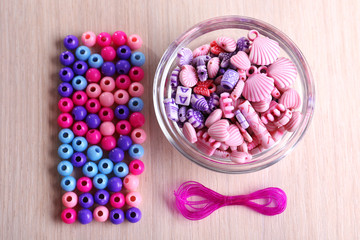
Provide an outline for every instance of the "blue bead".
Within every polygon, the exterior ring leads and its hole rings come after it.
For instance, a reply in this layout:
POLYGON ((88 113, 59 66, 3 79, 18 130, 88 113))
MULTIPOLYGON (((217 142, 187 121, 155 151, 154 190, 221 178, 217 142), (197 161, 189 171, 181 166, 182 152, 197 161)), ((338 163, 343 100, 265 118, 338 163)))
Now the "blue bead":
POLYGON ((98 128, 100 126, 101 122, 101 121, 98 115, 96 114, 89 114, 86 118, 86 123, 90 129, 98 128))
POLYGON ((142 146, 138 144, 134 144, 130 147, 129 152, 129 154, 131 158, 138 159, 140 159, 144 154, 144 150, 142 146))
POLYGON ((85 151, 88 146, 88 144, 87 140, 83 137, 78 136, 73 139, 72 144, 73 149, 77 152, 81 152, 85 151))
POLYGON ((59 59, 61 64, 65 66, 68 66, 74 63, 75 59, 75 57, 72 52, 68 51, 65 51, 61 53, 59 59))
POLYGON ((72 85, 66 82, 63 82, 59 84, 58 88, 58 92, 61 97, 69 97, 71 96, 73 92, 73 89, 72 85))
POLYGON ((78 47, 79 42, 77 37, 73 35, 69 35, 65 37, 63 43, 66 49, 71 50, 72 50, 78 47))
POLYGON ((86 155, 84 153, 80 152, 76 152, 72 155, 71 160, 71 162, 74 167, 83 167, 83 166, 86 162, 86 155))
POLYGON ((93 215, 91 210, 87 209, 83 209, 79 210, 77 215, 78 219, 78 221, 82 224, 87 224, 91 222, 93 218, 93 215))
POLYGON ((130 70, 131 66, 129 62, 130 61, 124 60, 119 60, 116 64, 116 69, 117 73, 122 74, 120 75, 127 74, 128 74, 129 70, 130 70))
POLYGON ((104 62, 102 66, 101 67, 101 73, 106 76, 110 76, 114 75, 116 70, 115 66, 113 62, 104 62))
POLYGON ((106 174, 106 175, 111 173, 113 169, 114 164, 113 163, 110 159, 103 159, 99 162, 98 167, 99 171, 104 174, 106 174))
POLYGON ((133 99, 132 97, 128 103, 129 109, 133 112, 140 112, 143 108, 144 104, 142 100, 141 99, 137 97, 133 97, 133 99))
POLYGON ((79 196, 79 205, 84 208, 88 208, 92 207, 94 203, 94 199, 92 195, 93 194, 88 193, 84 193, 79 196))
POLYGON ((84 46, 80 46, 76 49, 75 54, 76 58, 82 61, 85 61, 90 57, 91 53, 90 49, 88 47, 84 46))
POLYGON ((84 61, 76 61, 73 66, 73 70, 75 74, 80 75, 84 75, 86 72, 88 68, 88 66, 86 62, 84 61))
POLYGON ((117 52, 117 55, 119 59, 125 60, 129 58, 130 58, 131 54, 131 50, 127 45, 123 45, 118 48, 116 52, 117 52))
POLYGON ((80 121, 84 120, 87 115, 87 111, 86 111, 85 107, 81 106, 77 106, 73 108, 72 113, 73 117, 75 121, 80 121))
POLYGON ((87 86, 87 80, 82 76, 77 76, 72 79, 72 85, 75 90, 80 91, 84 90, 87 86))
POLYGON ((124 151, 125 151, 129 150, 132 144, 132 139, 128 136, 124 135, 120 135, 117 142, 117 146, 124 151))
POLYGON ((103 151, 102 150, 99 146, 95 145, 94 145, 90 147, 89 147, 87 151, 87 156, 89 160, 93 161, 97 161, 101 159, 103 155, 103 151))
POLYGON ((145 61, 145 55, 141 52, 137 51, 139 52, 133 52, 131 55, 130 61, 133 66, 139 66, 139 67, 143 65, 144 65, 145 61))
POLYGON ((102 65, 104 61, 102 57, 100 56, 102 55, 97 54, 93 54, 89 56, 88 62, 89 66, 93 68, 100 68, 102 65))
POLYGON ((69 129, 63 129, 59 132, 58 137, 62 144, 63 143, 71 143, 74 137, 74 133, 69 129))
POLYGON ((121 162, 124 158, 124 151, 122 149, 118 148, 116 148, 112 149, 109 153, 109 159, 113 161, 114 163, 121 162))
POLYGON ((73 152, 73 147, 72 149, 71 145, 67 144, 63 144, 59 146, 58 150, 58 154, 60 158, 64 159, 68 159, 72 156, 73 152))
POLYGON ((70 176, 68 176, 64 177, 61 181, 61 185, 62 189, 68 192, 69 191, 73 191, 75 189, 76 185, 76 179, 74 177, 70 176))
POLYGON ((108 181, 108 179, 106 175, 99 173, 101 174, 97 174, 93 179, 93 184, 95 188, 100 189, 105 189, 107 185, 108 181))
POLYGON ((115 117, 118 119, 122 120, 126 120, 128 118, 129 114, 129 108, 125 105, 119 105, 115 108, 114 113, 115 117))
POLYGON ((73 171, 73 165, 68 161, 62 161, 58 164, 57 168, 58 172, 61 176, 67 176, 71 175, 71 174, 73 171))
POLYGON ((110 198, 110 194, 105 190, 98 190, 94 195, 95 202, 100 205, 106 205, 108 202, 110 198))
POLYGON ((83 166, 82 171, 84 175, 90 178, 94 177, 98 172, 98 169, 97 165, 93 162, 88 162, 83 166))
POLYGON ((113 171, 116 176, 122 178, 126 177, 128 175, 129 171, 128 165, 124 162, 120 162, 120 163, 115 164, 113 171))
POLYGON ((61 81, 65 82, 69 82, 73 79, 74 75, 74 73, 72 69, 68 67, 66 67, 62 68, 59 72, 59 76, 61 80, 61 81))
POLYGON ((121 224, 123 222, 125 218, 123 210, 119 209, 114 209, 110 211, 110 221, 114 224, 121 224))

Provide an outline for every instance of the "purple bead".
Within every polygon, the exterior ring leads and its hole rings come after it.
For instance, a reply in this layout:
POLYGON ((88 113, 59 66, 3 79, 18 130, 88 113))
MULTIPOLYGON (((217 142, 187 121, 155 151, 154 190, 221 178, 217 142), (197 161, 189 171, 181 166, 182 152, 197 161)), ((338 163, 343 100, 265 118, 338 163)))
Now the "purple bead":
POLYGON ((180 67, 177 66, 172 72, 171 75, 170 79, 171 83, 170 84, 172 88, 176 88, 179 84, 179 79, 180 67))
POLYGON ((87 115, 87 111, 86 110, 83 106, 76 106, 74 109, 73 107, 72 114, 75 121, 80 121, 84 120, 87 115))
POLYGON ((235 116, 237 120, 240 124, 243 129, 247 129, 249 126, 249 124, 246 119, 240 111, 241 110, 237 110, 235 113, 235 116))
POLYGON ((123 183, 122 185, 122 180, 118 177, 113 177, 108 180, 107 189, 112 192, 117 192, 121 191, 122 187, 123 183))
POLYGON ((93 198, 92 194, 88 193, 84 193, 79 196, 79 203, 81 207, 86 208, 91 208, 89 207, 93 206, 94 202, 94 198, 93 198))
POLYGON ((216 93, 212 93, 210 96, 208 103, 209 107, 209 109, 207 113, 209 113, 209 114, 213 111, 219 107, 220 101, 219 103, 220 98, 219 97, 216 93))
POLYGON ((82 61, 76 61, 73 66, 73 70, 76 75, 84 75, 88 69, 88 66, 86 62, 82 61))
POLYGON ((74 73, 72 69, 68 67, 64 67, 66 68, 62 68, 59 72, 59 76, 61 80, 61 81, 65 82, 69 82, 73 79, 74 75, 74 73))
POLYGON ((193 109, 189 109, 188 111, 187 109, 186 117, 189 123, 193 125, 194 128, 196 128, 200 129, 205 126, 204 125, 205 119, 202 113, 199 111, 193 109))
POLYGON ((202 65, 206 65, 207 63, 211 58, 209 55, 201 55, 203 56, 199 56, 194 59, 193 58, 192 64, 196 67, 202 65))
POLYGON ((175 99, 171 98, 167 98, 165 99, 164 100, 165 110, 166 114, 169 119, 177 122, 178 120, 178 111, 179 107, 178 106, 175 102, 175 99))
POLYGON ((120 209, 114 209, 110 211, 110 221, 114 224, 121 224, 124 220, 125 219, 124 212, 120 209))
POLYGON ((197 75, 200 81, 202 81, 202 82, 207 80, 208 79, 208 75, 206 66, 204 65, 200 65, 198 66, 197 67, 197 75))
POLYGON ((219 59, 221 60, 220 67, 223 68, 228 68, 230 64, 230 59, 234 54, 235 53, 231 53, 223 52, 219 54, 219 59))
POLYGON ((123 45, 118 48, 116 52, 117 52, 117 55, 119 59, 124 60, 129 59, 131 55, 131 50, 127 45, 123 45))
POLYGON ((85 208, 86 209, 82 209, 78 211, 77 215, 78 221, 82 224, 87 224, 91 222, 93 218, 92 210, 91 212, 90 210, 85 208))
POLYGON ((237 51, 240 51, 249 52, 250 42, 247 38, 243 37, 237 40, 237 51))
POLYGON ((108 202, 110 198, 110 195, 108 191, 104 190, 98 190, 94 195, 95 202, 100 205, 106 205, 108 202))
POLYGON ((87 124, 89 128, 94 129, 94 128, 98 128, 101 123, 101 121, 98 115, 96 114, 89 114, 86 118, 86 124, 87 124))
POLYGON ((207 111, 209 108, 208 104, 204 97, 204 96, 197 94, 192 94, 191 97, 191 106, 195 109, 201 111, 207 111))
POLYGON ((129 62, 130 61, 124 60, 119 60, 116 64, 116 69, 117 73, 122 74, 128 74, 128 73, 130 70, 131 66, 129 62))
POLYGON ((122 120, 126 120, 128 118, 129 114, 129 110, 127 106, 125 105, 119 105, 115 108, 114 113, 116 118, 122 120))
POLYGON ((101 71, 103 75, 108 76, 113 76, 115 73, 115 64, 111 62, 104 62, 102 66, 101 67, 101 71))
POLYGON ((141 219, 142 215, 140 209, 139 209, 135 207, 133 207, 129 208, 126 212, 126 218, 129 222, 134 223, 138 222, 141 219))
POLYGON ((226 71, 226 69, 220 68, 218 74, 219 75, 223 75, 226 71))
POLYGON ((178 52, 177 57, 177 65, 180 67, 184 65, 189 65, 191 64, 193 59, 193 55, 191 49, 187 48, 183 48, 178 52))
POLYGON ((59 84, 58 88, 58 92, 61 97, 69 97, 71 96, 73 92, 73 89, 72 85, 66 82, 63 82, 59 84))
POLYGON ((60 63, 65 66, 68 66, 72 64, 73 62, 74 64, 75 58, 72 52, 68 51, 65 51, 61 53, 59 59, 60 59, 60 63))
POLYGON ((130 137, 125 135, 120 135, 120 136, 117 142, 117 146, 124 151, 130 150, 128 149, 131 147, 132 143, 132 141, 130 137))
POLYGON ((86 155, 83 153, 79 152, 75 152, 71 157, 71 162, 74 167, 78 167, 79 168, 83 166, 86 162, 87 161, 86 159, 86 155))
POLYGON ((224 89, 229 90, 233 89, 236 85, 239 79, 239 73, 237 71, 230 69, 228 69, 223 76, 221 80, 221 85, 224 89))
POLYGON ((114 163, 121 162, 124 158, 124 151, 120 148, 116 148, 112 149, 109 153, 109 159, 113 161, 114 163))
POLYGON ((65 37, 63 42, 66 49, 71 50, 72 50, 78 47, 79 42, 77 37, 73 35, 69 35, 65 37))
POLYGON ((186 106, 182 106, 181 108, 180 106, 178 113, 180 122, 183 123, 186 121, 186 114, 187 108, 186 106))

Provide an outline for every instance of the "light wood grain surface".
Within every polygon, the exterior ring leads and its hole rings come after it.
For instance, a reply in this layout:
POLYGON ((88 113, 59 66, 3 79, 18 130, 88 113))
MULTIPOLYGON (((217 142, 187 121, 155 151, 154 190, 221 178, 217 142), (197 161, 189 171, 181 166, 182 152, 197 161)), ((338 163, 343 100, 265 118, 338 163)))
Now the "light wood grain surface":
POLYGON ((360 4, 359 0, 249 1, 234 0, 224 1, 169 1, 165 0, 151 1, 92 1, 1 0, 0 8, 0 239, 360 239, 360 186, 359 182, 360 162, 360 116, 358 108, 360 101, 360 81, 357 75, 360 68, 360 4), (316 107, 314 119, 304 139, 288 157, 270 168, 254 173, 243 175, 226 175, 206 170, 188 161, 171 146, 162 134, 155 117, 152 104, 152 82, 157 64, 163 52, 176 37, 195 23, 208 18, 228 14, 245 15, 263 20, 277 27, 288 35, 302 50, 312 69, 316 85, 316 107), (67 34, 81 35, 87 29, 95 32, 120 30, 141 35, 144 41, 143 51, 147 57, 145 82, 146 88, 145 96, 148 140, 145 145, 146 155, 144 159, 147 169, 141 180, 143 220, 136 224, 125 223, 119 226, 94 222, 85 226, 79 224, 67 225, 60 221, 61 201, 60 178, 55 170, 59 160, 56 153, 58 142, 56 135, 59 129, 56 124, 58 96, 55 89, 59 81, 56 75, 59 69, 58 55, 63 49, 61 41, 67 34), (173 190, 185 180, 195 180, 223 194, 240 194, 271 186, 282 188, 288 194, 288 207, 283 214, 272 217, 263 216, 242 207, 227 207, 216 212, 202 221, 192 222, 185 219, 174 210, 173 190))

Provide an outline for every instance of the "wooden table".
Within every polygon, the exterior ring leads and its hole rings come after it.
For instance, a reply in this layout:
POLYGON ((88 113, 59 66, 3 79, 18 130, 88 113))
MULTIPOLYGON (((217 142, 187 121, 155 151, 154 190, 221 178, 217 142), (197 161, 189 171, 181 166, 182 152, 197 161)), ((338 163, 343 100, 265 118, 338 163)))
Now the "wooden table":
POLYGON ((359 182, 360 162, 360 115, 357 109, 360 102, 359 58, 360 48, 360 2, 355 0, 291 1, 162 1, 90 1, 1 0, 0 5, 0 110, 0 239, 360 239, 360 186, 359 182), (269 22, 287 34, 302 50, 312 69, 316 85, 316 111, 311 127, 299 145, 288 157, 272 167, 255 173, 243 175, 226 175, 206 170, 188 161, 170 145, 161 132, 156 120, 152 104, 152 82, 157 64, 163 52, 173 39, 194 24, 204 19, 227 14, 245 15, 269 22), (84 226, 79 224, 67 225, 60 221, 61 201, 60 178, 55 170, 59 159, 56 153, 58 128, 56 124, 58 96, 56 90, 59 69, 58 56, 63 49, 61 41, 68 34, 80 35, 88 29, 95 32, 120 30, 141 35, 144 41, 143 51, 148 59, 145 68, 146 129, 148 134, 145 162, 147 169, 141 180, 143 219, 137 224, 124 223, 120 225, 94 223, 84 226), (174 208, 173 191, 185 180, 196 180, 223 194, 239 194, 270 186, 281 187, 288 195, 288 207, 283 214, 272 217, 263 216, 242 207, 227 207, 216 212, 202 221, 192 222, 183 218, 174 208))

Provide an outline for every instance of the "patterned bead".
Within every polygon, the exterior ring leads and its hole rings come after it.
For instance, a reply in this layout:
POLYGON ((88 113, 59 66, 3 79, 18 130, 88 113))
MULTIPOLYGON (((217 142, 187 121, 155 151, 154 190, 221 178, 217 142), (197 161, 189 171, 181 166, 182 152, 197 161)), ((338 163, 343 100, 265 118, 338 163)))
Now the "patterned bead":
POLYGON ((98 168, 96 164, 93 162, 88 162, 86 163, 85 163, 82 169, 83 174, 88 177, 91 178, 95 176, 98 172, 98 168))
POLYGON ((192 110, 194 109, 190 109, 188 110, 187 111, 186 116, 189 123, 193 125, 194 128, 202 129, 200 128, 204 127, 205 118, 204 117, 200 111, 192 110))
POLYGON ((110 174, 113 170, 114 165, 113 163, 110 159, 104 159, 100 160, 100 161, 98 165, 98 168, 101 174, 102 173, 107 175, 110 174))
POLYGON ((95 208, 93 212, 93 216, 95 220, 96 221, 101 222, 105 222, 108 218, 109 214, 109 210, 104 206, 99 206, 95 208))
POLYGON ((77 217, 76 211, 75 210, 70 208, 67 208, 63 210, 61 214, 61 218, 63 222, 67 224, 71 224, 75 222, 77 217))
POLYGON ((71 158, 71 162, 74 167, 83 167, 83 166, 86 162, 86 155, 83 153, 79 152, 75 152, 72 156, 71 158))
POLYGON ((130 162, 129 167, 129 171, 130 169, 131 174, 135 175, 139 175, 143 173, 145 169, 144 163, 140 160, 138 159, 134 159, 134 160, 130 162))
POLYGON ((65 82, 69 82, 73 79, 74 75, 74 73, 72 69, 68 67, 64 67, 66 68, 62 68, 59 72, 59 76, 61 80, 61 81, 65 82))
POLYGON ((87 85, 87 80, 82 76, 77 76, 72 79, 72 85, 75 90, 79 91, 79 90, 81 91, 85 89, 86 89, 87 85))
POLYGON ((185 106, 183 106, 179 108, 178 115, 180 122, 183 123, 188 119, 186 119, 186 115, 187 107, 185 106))
POLYGON ((212 80, 207 80, 203 82, 198 82, 195 88, 194 89, 194 93, 209 97, 211 93, 215 92, 216 90, 216 86, 213 82, 212 80))
POLYGON ((239 73, 237 71, 230 69, 228 69, 223 76, 221 80, 221 86, 229 90, 233 89, 236 85, 239 79, 239 73))
POLYGON ((68 144, 61 144, 58 149, 58 154, 61 159, 65 159, 66 160, 70 158, 73 153, 73 148, 68 144))
POLYGON ((237 120, 240 124, 243 129, 247 129, 249 126, 249 125, 245 118, 241 113, 240 110, 236 110, 238 111, 235 111, 235 116, 237 120))
POLYGON ((202 81, 202 82, 207 80, 208 79, 208 75, 206 66, 204 65, 200 65, 198 66, 197 67, 197 75, 200 81, 202 81))
POLYGON ((166 114, 169 119, 177 122, 178 120, 178 109, 179 109, 177 104, 176 104, 174 99, 172 98, 166 98, 168 99, 164 99, 163 104, 164 102, 165 110, 166 114))
POLYGON ((220 104, 219 99, 220 101, 220 97, 215 93, 212 93, 209 99, 208 103, 209 107, 209 111, 211 111, 211 112, 218 108, 218 107, 220 104))
POLYGON ((142 198, 139 192, 133 191, 128 193, 127 194, 125 198, 125 201, 127 205, 131 207, 135 207, 139 206, 142 201, 142 198))
POLYGON ((191 106, 196 110, 203 111, 207 111, 209 108, 208 104, 204 97, 204 96, 196 94, 192 94, 191 97, 191 106))
POLYGON ((73 92, 73 89, 72 85, 66 82, 63 82, 59 84, 58 88, 58 92, 61 97, 69 97, 71 96, 73 92))
POLYGON ((73 191, 75 189, 76 185, 76 181, 74 177, 70 176, 65 176, 61 181, 61 186, 63 190, 68 192, 69 191, 73 191))
POLYGON ((123 194, 121 193, 115 193, 111 195, 110 199, 110 203, 112 207, 117 208, 122 208, 125 204, 125 198, 123 194))
POLYGON ((105 205, 109 202, 110 198, 110 195, 108 191, 101 189, 102 190, 98 190, 94 195, 94 199, 97 204, 101 205, 105 205))
POLYGON ((216 41, 216 42, 220 48, 221 48, 227 52, 234 52, 236 49, 236 44, 235 40, 229 37, 218 37, 216 41))
POLYGON ((220 107, 223 112, 224 117, 229 119, 233 117, 234 117, 234 115, 233 111, 235 107, 234 108, 234 104, 231 98, 229 93, 225 92, 220 95, 220 107))
POLYGON ((73 171, 73 165, 68 161, 62 161, 58 164, 57 169, 58 173, 62 176, 67 176, 71 175, 71 174, 73 171))
POLYGON ((121 191, 122 187, 122 180, 118 177, 113 177, 108 180, 108 182, 107 187, 110 192, 117 192, 121 191))
POLYGON ((91 222, 93 218, 92 213, 89 209, 83 209, 79 210, 77 215, 78 221, 82 224, 87 224, 91 222))
POLYGON ((172 71, 170 79, 170 84, 172 88, 174 88, 178 87, 179 83, 179 81, 178 77, 179 79, 180 67, 178 66, 172 71))
POLYGON ((129 87, 128 91, 130 95, 130 96, 135 97, 140 97, 142 96, 144 92, 144 88, 142 84, 138 82, 133 82, 129 87))
POLYGON ((181 67, 185 65, 190 65, 192 63, 193 57, 192 51, 188 48, 182 48, 177 54, 177 64, 180 68, 181 67))
POLYGON ((126 44, 127 40, 127 36, 125 32, 121 31, 117 31, 113 33, 112 38, 113 43, 118 46, 122 46, 122 45, 126 44))
POLYGON ((75 54, 76 58, 82 61, 86 61, 90 57, 91 53, 90 49, 88 47, 84 46, 80 46, 76 49, 75 54))
POLYGON ((97 34, 96 43, 101 47, 105 47, 110 45, 111 43, 111 36, 110 34, 106 32, 103 32, 98 35, 97 34))
POLYGON ((63 129, 59 132, 58 137, 60 141, 60 142, 65 143, 71 143, 74 137, 74 133, 69 129, 63 129))
POLYGON ((77 189, 82 192, 89 192, 92 188, 93 185, 91 179, 87 177, 82 177, 78 179, 77 184, 77 189))
POLYGON ((140 221, 140 220, 142 216, 140 209, 139 209, 135 207, 132 207, 127 210, 125 215, 127 220, 132 223, 136 223, 136 222, 140 221))
POLYGON ((84 137, 78 136, 73 139, 72 144, 73 149, 77 152, 81 152, 85 151, 88 146, 88 143, 84 137))
POLYGON ((108 46, 101 49, 101 55, 105 61, 110 61, 114 60, 116 56, 116 52, 114 48, 112 46, 108 46))
POLYGON ((115 164, 113 171, 115 176, 122 178, 126 177, 128 175, 129 171, 129 169, 126 163, 122 162, 115 164))
POLYGON ((192 89, 190 88, 179 86, 178 85, 176 92, 176 98, 175 100, 176 104, 187 106, 189 106, 190 105, 192 89))
POLYGON ((88 62, 89 66, 93 68, 99 68, 103 65, 104 61, 100 54, 93 54, 89 56, 88 62))
POLYGON ((101 173, 100 173, 95 176, 94 176, 93 180, 93 184, 96 189, 105 189, 107 185, 108 181, 108 180, 107 176, 101 173))
POLYGON ((132 141, 136 144, 141 144, 145 142, 146 138, 146 134, 144 130, 140 128, 138 128, 134 129, 131 133, 131 137, 132 141))
POLYGON ((140 36, 136 34, 133 34, 129 36, 127 40, 127 44, 130 48, 132 50, 136 50, 140 48, 141 48, 143 42, 140 36))
POLYGON ((72 52, 68 51, 65 51, 61 53, 59 59, 61 64, 65 66, 68 66, 74 63, 75 59, 75 57, 72 52))
POLYGON ((95 33, 94 33, 90 31, 83 33, 81 39, 82 43, 86 46, 89 47, 93 47, 96 43, 96 37, 95 33))
POLYGON ((110 221, 114 224, 120 224, 124 221, 125 217, 124 212, 120 209, 114 209, 110 211, 110 221))
POLYGON ((67 192, 65 193, 64 193, 62 197, 62 201, 63 205, 67 208, 72 208, 76 206, 78 201, 78 196, 73 192, 67 192))
POLYGON ((133 144, 129 149, 129 154, 131 158, 136 159, 140 159, 144 154, 144 150, 142 146, 138 144, 133 144))
POLYGON ((237 45, 237 49, 235 50, 239 51, 243 51, 247 53, 249 52, 250 42, 246 37, 240 37, 242 38, 238 39, 236 45, 237 45))
POLYGON ((192 64, 196 67, 202 65, 206 65, 211 59, 211 57, 207 55, 203 55, 201 56, 197 56, 197 57, 193 59, 192 64))

